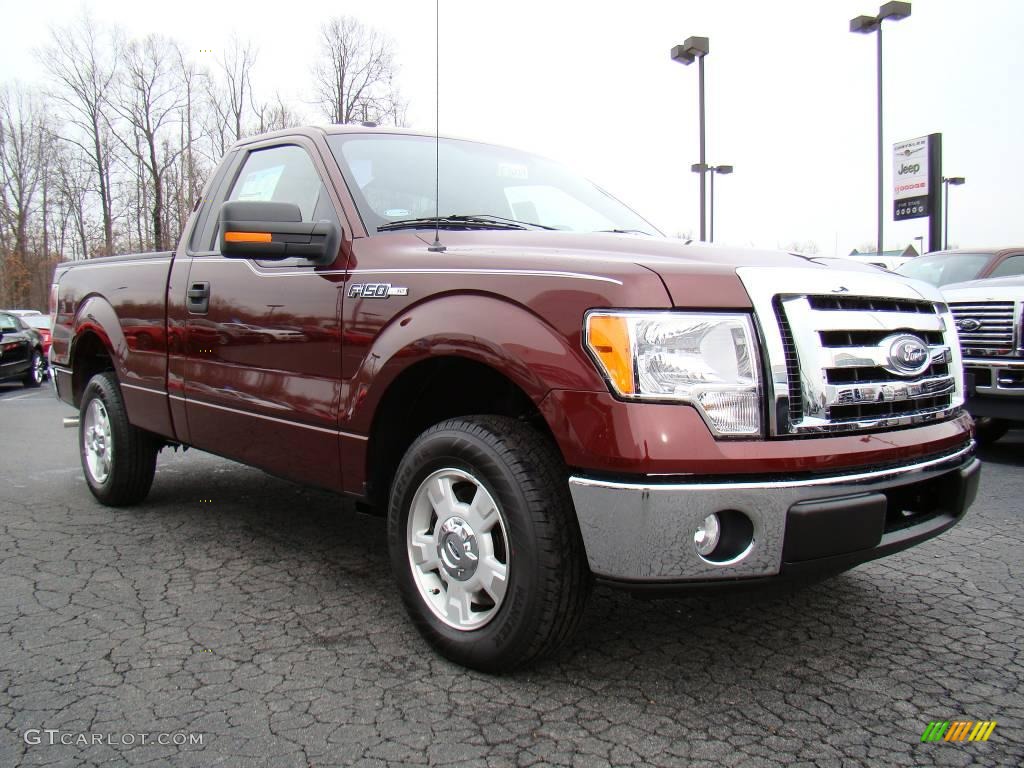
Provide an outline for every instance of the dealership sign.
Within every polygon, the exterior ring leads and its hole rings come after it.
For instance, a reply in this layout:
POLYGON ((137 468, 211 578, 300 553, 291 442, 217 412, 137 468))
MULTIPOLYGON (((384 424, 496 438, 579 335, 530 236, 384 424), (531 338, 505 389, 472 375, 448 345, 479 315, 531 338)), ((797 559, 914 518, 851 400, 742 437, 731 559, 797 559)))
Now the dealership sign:
POLYGON ((931 214, 929 188, 929 136, 895 143, 893 156, 894 204, 894 217, 895 221, 924 217, 931 214))

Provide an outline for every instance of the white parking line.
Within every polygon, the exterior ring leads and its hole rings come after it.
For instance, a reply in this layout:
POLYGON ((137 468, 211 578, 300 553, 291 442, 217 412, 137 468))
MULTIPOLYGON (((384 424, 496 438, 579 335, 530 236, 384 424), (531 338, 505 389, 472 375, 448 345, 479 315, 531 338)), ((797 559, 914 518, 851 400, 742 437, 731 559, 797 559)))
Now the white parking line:
POLYGON ((11 402, 27 398, 32 397, 38 393, 33 392, 29 393, 20 395, 13 397, 0 399, 0 403, 11 402))

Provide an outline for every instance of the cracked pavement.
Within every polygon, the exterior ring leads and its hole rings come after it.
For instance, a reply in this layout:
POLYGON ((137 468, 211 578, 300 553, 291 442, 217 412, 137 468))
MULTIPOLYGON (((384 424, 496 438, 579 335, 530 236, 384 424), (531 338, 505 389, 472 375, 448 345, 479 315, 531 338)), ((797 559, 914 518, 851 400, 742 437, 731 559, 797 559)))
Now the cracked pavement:
POLYGON ((46 389, 36 392, 2 385, 0 399, 0 765, 294 766, 362 765, 601 766, 1018 766, 1024 763, 1024 587, 1021 582, 1024 546, 1024 431, 1017 431, 986 452, 979 498, 963 523, 934 541, 802 590, 698 595, 647 602, 599 587, 592 596, 578 637, 560 657, 524 672, 496 678, 462 669, 433 654, 407 620, 391 580, 382 520, 355 514, 350 503, 196 451, 162 453, 149 501, 133 509, 107 509, 94 501, 82 479, 72 430, 61 429, 60 417, 74 414, 46 389), (200 733, 203 745, 28 745, 22 735, 29 729, 56 729, 68 733, 200 733), (919 743, 929 720, 998 720, 988 743, 919 743))

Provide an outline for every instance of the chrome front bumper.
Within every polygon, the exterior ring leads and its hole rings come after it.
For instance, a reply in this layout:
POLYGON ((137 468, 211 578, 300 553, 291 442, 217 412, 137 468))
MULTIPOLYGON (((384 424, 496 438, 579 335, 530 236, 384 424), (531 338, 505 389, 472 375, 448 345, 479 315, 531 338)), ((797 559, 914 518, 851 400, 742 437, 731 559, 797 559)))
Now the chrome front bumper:
POLYGON ((591 570, 597 577, 624 582, 694 582, 777 576, 789 560, 835 562, 837 556, 852 564, 888 554, 943 532, 959 520, 976 493, 979 464, 973 442, 955 453, 909 465, 861 473, 808 479, 755 482, 704 481, 689 483, 617 482, 573 476, 569 482, 591 570), (699 556, 694 545, 693 532, 708 514, 737 509, 753 522, 753 541, 743 555, 726 563, 714 563, 699 556), (910 517, 901 516, 897 500, 916 495, 914 486, 942 501, 935 508, 910 517), (856 549, 834 552, 837 542, 823 542, 817 550, 813 538, 826 539, 842 527, 856 532, 856 549))

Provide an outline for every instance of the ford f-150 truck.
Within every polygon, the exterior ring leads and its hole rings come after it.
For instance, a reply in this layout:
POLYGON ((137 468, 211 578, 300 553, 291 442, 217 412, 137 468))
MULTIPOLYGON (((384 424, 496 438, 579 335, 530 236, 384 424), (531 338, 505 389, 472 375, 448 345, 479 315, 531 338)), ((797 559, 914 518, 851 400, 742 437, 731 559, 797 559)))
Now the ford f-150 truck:
POLYGON ((245 140, 228 152, 204 191, 175 252, 103 258, 57 267, 51 300, 55 319, 52 359, 58 395, 80 409, 79 441, 85 478, 95 497, 109 506, 139 503, 147 496, 161 446, 190 445, 298 481, 350 495, 385 513, 393 570, 405 606, 427 641, 452 660, 483 670, 508 670, 553 652, 571 637, 594 579, 636 589, 758 583, 795 576, 833 573, 924 541, 954 526, 974 498, 979 477, 970 416, 963 412, 963 370, 952 316, 936 288, 853 266, 842 270, 795 255, 690 245, 663 237, 647 221, 596 186, 546 159, 487 144, 378 129, 336 126, 288 131, 245 140))
MULTIPOLYGON (((966 406, 975 419, 977 440, 982 445, 996 441, 1004 435, 1014 423, 1024 423, 1024 280, 1024 276, 1014 275, 946 285, 941 289, 953 312, 964 358, 966 406)), ((1024 248, 1017 248, 1008 259, 1015 259, 1018 269, 1024 262, 1024 248)))

